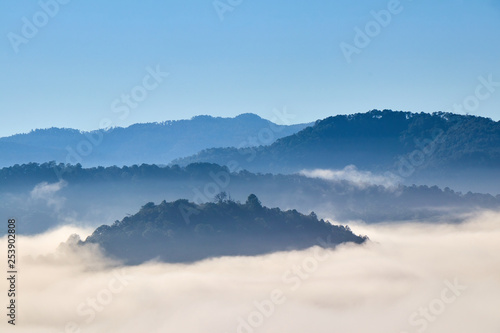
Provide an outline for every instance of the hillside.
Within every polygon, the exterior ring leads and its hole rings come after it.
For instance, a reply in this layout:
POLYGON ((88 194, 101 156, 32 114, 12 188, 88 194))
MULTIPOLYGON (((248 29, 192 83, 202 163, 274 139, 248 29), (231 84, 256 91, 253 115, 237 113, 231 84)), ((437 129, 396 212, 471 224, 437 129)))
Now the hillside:
MULTIPOLYGON (((95 228, 100 223, 109 223, 121 218, 125 214, 132 214, 147 202, 174 201, 180 198, 185 198, 198 204, 212 202, 218 192, 226 191, 236 200, 244 201, 249 193, 255 193, 267 206, 276 207, 286 210, 293 208, 306 213, 314 211, 320 216, 344 223, 354 220, 362 220, 368 223, 400 221, 460 221, 463 217, 482 210, 500 210, 500 196, 476 193, 462 193, 446 188, 423 186, 384 185, 356 180, 329 180, 298 175, 255 174, 245 171, 230 173, 228 168, 213 164, 194 164, 184 167, 161 167, 146 164, 120 168, 114 167, 83 168, 79 166, 69 166, 47 163, 40 165, 33 163, 0 169, 0 217, 6 219, 16 216, 21 222, 18 232, 22 234, 39 233, 63 224, 79 222, 95 228)), ((0 230, 1 236, 7 230, 0 230)))
POLYGON ((321 245, 330 247, 346 242, 363 243, 365 238, 354 235, 347 227, 335 226, 322 220, 318 220, 314 212, 307 216, 299 213, 295 210, 283 211, 277 208, 272 209, 262 206, 256 195, 250 195, 244 204, 238 203, 221 196, 218 202, 198 205, 183 199, 168 203, 164 201, 157 205, 151 202, 144 205, 138 213, 115 222, 112 226, 103 225, 96 229, 93 234, 86 239, 84 243, 99 244, 108 256, 120 259, 129 264, 136 264, 156 258, 166 262, 190 262, 212 257, 227 256, 256 255, 293 249, 303 249, 317 245, 321 245))
POLYGON ((475 191, 493 192, 499 183, 489 187, 491 180, 498 181, 500 174, 500 123, 487 118, 438 112, 432 114, 373 110, 369 112, 350 115, 340 115, 315 122, 314 126, 306 128, 296 134, 279 139, 271 145, 245 149, 223 148, 208 149, 189 157, 176 160, 172 163, 184 165, 196 162, 206 162, 226 165, 230 162, 250 171, 288 173, 297 172, 303 169, 341 169, 349 165, 355 165, 360 169, 383 173, 390 172, 404 179, 407 184, 414 182, 446 186, 475 191), (467 182, 472 177, 474 182, 467 182))
POLYGON ((8 137, 0 138, 0 166, 7 166, 32 162, 37 162, 41 163, 51 161, 74 164, 78 163, 87 166, 129 165, 147 163, 166 164, 174 159, 190 155, 207 148, 236 146, 241 147, 264 144, 269 144, 282 137, 296 133, 311 124, 285 125, 277 125, 254 114, 243 114, 233 118, 225 118, 206 116, 198 116, 189 120, 169 121, 158 123, 135 124, 125 128, 118 127, 105 130, 86 132, 71 129, 53 128, 36 130, 26 134, 19 134, 8 137))

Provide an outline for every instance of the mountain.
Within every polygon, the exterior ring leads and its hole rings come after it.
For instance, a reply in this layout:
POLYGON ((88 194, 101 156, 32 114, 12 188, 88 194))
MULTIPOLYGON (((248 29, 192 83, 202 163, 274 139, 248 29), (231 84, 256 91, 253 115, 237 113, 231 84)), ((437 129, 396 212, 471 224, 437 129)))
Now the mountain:
POLYGON ((104 225, 99 227, 82 244, 98 244, 107 255, 121 260, 128 264, 137 264, 156 258, 166 262, 191 262, 213 257, 226 256, 256 255, 287 250, 303 249, 318 245, 331 247, 346 242, 363 243, 367 238, 354 235, 348 227, 333 225, 323 220, 319 220, 313 212, 307 216, 293 210, 283 211, 277 208, 272 209, 262 206, 258 198, 252 193, 243 204, 235 202, 221 194, 217 203, 196 204, 183 199, 168 203, 164 201, 157 205, 151 202, 144 205, 138 213, 126 217, 110 226, 104 225))
POLYGON ((32 162, 43 162, 54 161, 73 164, 80 163, 86 166, 132 165, 145 163, 166 164, 173 159, 191 155, 203 149, 217 147, 247 147, 255 145, 269 144, 282 137, 290 135, 312 124, 284 125, 277 125, 254 114, 243 114, 233 118, 225 118, 206 116, 198 116, 189 120, 169 121, 158 123, 135 124, 125 128, 115 128, 85 132, 72 129, 51 128, 47 129, 38 129, 26 134, 19 134, 8 137, 0 138, 0 166, 7 166, 32 162))
POLYGON ((407 184, 417 183, 436 184, 460 189, 496 193, 500 184, 500 123, 487 118, 439 112, 433 114, 374 110, 369 112, 350 115, 339 115, 321 120, 297 133, 280 139, 270 145, 248 148, 213 148, 202 151, 195 155, 173 161, 174 164, 185 165, 197 162, 206 162, 227 165, 231 164, 250 171, 259 172, 292 173, 305 169, 342 169, 350 164, 360 169, 381 173, 390 173, 400 178, 407 184))
MULTIPOLYGON (((328 179, 312 174, 275 175, 271 174, 257 174, 246 171, 230 172, 227 167, 203 163, 181 167, 177 166, 165 167, 144 164, 127 167, 110 167, 84 168, 80 165, 69 165, 50 163, 38 164, 33 163, 0 169, 0 219, 6 220, 13 217, 20 221, 17 232, 21 234, 36 234, 64 224, 76 224, 94 228, 101 223, 110 223, 136 211, 148 202, 173 201, 183 197, 197 204, 213 202, 219 192, 228 192, 234 200, 245 201, 249 193, 256 194, 265 205, 288 210, 293 208, 306 213, 313 211, 319 216, 344 223, 355 220, 371 223, 401 221, 424 221, 447 222, 462 221, 463 217, 485 210, 500 210, 500 195, 458 192, 449 188, 421 185, 404 186, 366 175, 350 170, 353 174, 349 179, 328 179)), ((6 233, 7 229, 0 229, 0 236, 6 233)))

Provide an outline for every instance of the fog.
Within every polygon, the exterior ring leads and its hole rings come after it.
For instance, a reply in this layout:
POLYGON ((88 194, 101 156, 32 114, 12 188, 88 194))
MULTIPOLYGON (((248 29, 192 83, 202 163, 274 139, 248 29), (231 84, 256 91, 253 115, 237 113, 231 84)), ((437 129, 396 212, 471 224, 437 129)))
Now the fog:
MULTIPOLYGON (((500 329, 500 255, 500 214, 485 212, 461 224, 440 224, 412 223, 367 225, 350 223, 354 233, 369 235, 371 241, 362 246, 344 245, 330 251, 315 247, 304 251, 276 253, 257 257, 223 257, 187 265, 176 265, 150 262, 139 266, 123 267, 102 257, 96 248, 75 249, 70 242, 60 246, 74 232, 85 238, 91 231, 68 226, 36 236, 18 238, 20 259, 18 288, 19 292, 17 332, 204 332, 208 333, 255 332, 320 332, 346 332, 395 333, 410 332, 498 333, 500 329)), ((1 292, 0 304, 7 304, 6 293, 1 292)), ((0 290, 7 290, 7 280, 1 279, 0 290)), ((1 332, 8 326, 2 313, 1 332)), ((0 247, 6 253, 6 240, 2 237, 0 247)), ((6 271, 4 259, 1 270, 6 271)))
MULTIPOLYGON (((64 174, 69 176, 67 180, 57 180, 56 173, 50 167, 29 165, 3 171, 8 182, 0 185, 0 217, 5 220, 14 216, 20 221, 18 233, 26 235, 39 234, 57 226, 73 224, 95 228, 103 224, 111 224, 139 211, 141 207, 149 202, 159 203, 165 200, 169 202, 183 198, 196 203, 213 202, 216 195, 224 191, 235 201, 244 202, 251 193, 257 195, 263 205, 271 208, 278 207, 284 210, 294 209, 307 215, 313 211, 319 216, 332 217, 343 224, 351 220, 362 220, 369 223, 418 220, 425 221, 461 221, 458 217, 465 213, 473 213, 485 209, 500 209, 500 196, 476 193, 459 193, 449 189, 440 189, 435 186, 406 186, 399 184, 399 178, 390 173, 380 174, 362 170, 352 165, 340 170, 304 170, 301 175, 259 175, 246 172, 230 173, 227 168, 215 165, 201 164, 180 168, 175 166, 162 168, 146 165, 119 168, 85 169, 67 165, 64 174), (11 177, 9 172, 14 172, 17 176, 11 177)), ((0 238, 7 230, 0 228, 0 238)))
POLYGON ((51 184, 44 182, 37 184, 34 188, 30 193, 30 198, 35 201, 44 201, 48 207, 53 207, 56 211, 60 211, 63 206, 66 199, 57 195, 57 191, 58 192, 68 184, 64 181, 59 181, 59 182, 51 184))
POLYGON ((340 181, 345 180, 350 182, 354 185, 363 188, 373 185, 381 185, 387 187, 393 187, 402 182, 401 178, 393 173, 387 172, 383 175, 379 174, 375 174, 369 171, 358 170, 356 166, 350 165, 340 170, 317 169, 311 170, 302 170, 300 174, 310 178, 317 178, 332 181, 340 181))

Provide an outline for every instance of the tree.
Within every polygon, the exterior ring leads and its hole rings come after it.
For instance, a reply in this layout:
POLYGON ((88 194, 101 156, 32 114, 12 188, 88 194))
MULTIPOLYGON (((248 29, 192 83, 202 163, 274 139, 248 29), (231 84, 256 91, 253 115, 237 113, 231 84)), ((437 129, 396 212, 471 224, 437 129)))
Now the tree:
POLYGON ((247 199, 246 204, 248 206, 252 208, 253 209, 258 209, 262 208, 262 205, 260 201, 255 194, 250 194, 247 199))
POLYGON ((228 200, 228 196, 226 192, 224 191, 223 191, 214 196, 214 202, 217 203, 222 203, 228 200))
POLYGON ((155 204, 153 202, 149 202, 147 203, 143 206, 142 207, 141 209, 143 210, 146 209, 151 209, 155 207, 155 204))

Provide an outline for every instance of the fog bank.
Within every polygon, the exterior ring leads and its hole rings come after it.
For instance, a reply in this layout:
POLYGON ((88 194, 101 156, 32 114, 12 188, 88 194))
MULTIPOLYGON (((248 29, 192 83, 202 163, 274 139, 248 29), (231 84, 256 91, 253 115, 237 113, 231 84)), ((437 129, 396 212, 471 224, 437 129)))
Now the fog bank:
MULTIPOLYGON (((103 258, 97 248, 88 248, 75 252, 72 246, 58 244, 76 231, 84 238, 90 231, 66 227, 33 237, 22 237, 17 240, 21 256, 18 286, 19 291, 17 332, 205 332, 209 333, 254 332, 288 332, 292 333, 315 332, 393 333, 411 332, 498 333, 500 329, 500 255, 500 214, 484 213, 461 225, 404 224, 350 225, 355 233, 369 235, 371 242, 363 246, 343 245, 334 250, 326 250, 316 247, 303 251, 277 253, 265 256, 217 258, 189 265, 176 265, 151 262, 140 266, 124 267, 103 258)), ((7 281, 2 278, 0 302, 6 304, 7 281)), ((2 313, 1 330, 13 331, 2 313)), ((6 239, 1 238, 0 247, 6 254, 6 239)), ((4 259, 1 268, 6 271, 4 259)))

